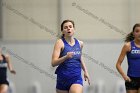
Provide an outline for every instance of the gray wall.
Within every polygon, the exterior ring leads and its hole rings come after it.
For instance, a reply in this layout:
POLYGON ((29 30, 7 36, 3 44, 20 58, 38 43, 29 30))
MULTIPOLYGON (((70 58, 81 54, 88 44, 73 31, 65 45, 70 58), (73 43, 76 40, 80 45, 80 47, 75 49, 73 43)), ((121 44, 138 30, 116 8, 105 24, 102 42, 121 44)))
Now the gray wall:
POLYGON ((56 1, 54 0, 34 0, 29 0, 27 1, 23 0, 19 0, 9 1, 3 0, 3 36, 4 40, 44 40, 53 39, 53 36, 47 31, 53 30, 50 32, 54 31, 54 33, 57 33, 58 15, 58 6, 56 1))
POLYGON ((60 35, 61 34, 60 29, 60 23, 65 19, 71 19, 75 21, 76 27, 76 31, 75 36, 81 39, 88 40, 107 40, 114 39, 116 40, 124 38, 124 35, 131 31, 133 25, 137 22, 139 22, 139 19, 140 13, 138 12, 139 6, 140 1, 138 0, 133 1, 133 0, 102 0, 104 1, 96 0, 87 0, 89 1, 81 0, 82 1, 72 0, 68 1, 64 0, 27 0, 29 1, 21 0, 11 0, 9 1, 3 0, 3 13, 2 11, 3 19, 3 39, 6 40, 50 40, 55 39, 54 36, 58 34, 58 31, 60 35))
POLYGON ((0 1, 0 41, 2 38, 2 9, 1 2, 3 1, 0 1))

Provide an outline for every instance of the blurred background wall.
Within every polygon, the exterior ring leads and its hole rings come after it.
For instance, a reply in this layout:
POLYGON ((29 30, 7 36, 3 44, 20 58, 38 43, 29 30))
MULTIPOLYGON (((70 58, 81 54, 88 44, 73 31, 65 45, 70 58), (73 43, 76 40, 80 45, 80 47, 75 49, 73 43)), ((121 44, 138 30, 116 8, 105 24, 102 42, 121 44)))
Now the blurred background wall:
MULTIPOLYGON (((139 24, 140 17, 139 19, 140 13, 138 12, 140 1, 138 0, 104 0, 90 0, 86 1, 82 0, 81 1, 77 0, 66 1, 66 0, 13 0, 1 0, 0 3, 0 45, 4 54, 8 52, 11 56, 11 59, 13 66, 17 72, 16 76, 12 75, 8 72, 9 79, 12 85, 10 85, 16 89, 13 93, 35 93, 34 91, 40 91, 36 93, 56 93, 55 92, 55 79, 56 75, 54 74, 55 68, 51 68, 51 56, 53 49, 54 44, 59 35, 61 35, 60 26, 61 22, 66 19, 70 19, 74 20, 76 26, 76 30, 75 37, 79 39, 84 41, 85 44, 83 52, 85 53, 85 57, 84 57, 91 79, 92 84, 89 86, 84 82, 85 93, 96 93, 98 88, 98 84, 105 87, 106 93, 111 93, 114 91, 116 91, 117 81, 122 80, 118 75, 115 66, 118 57, 120 53, 122 47, 124 43, 123 41, 126 35, 131 31, 134 24, 138 22, 139 24), (101 85, 98 83, 102 82, 101 85)), ((123 66, 125 73, 127 69, 127 63, 126 58, 122 66, 123 66)))

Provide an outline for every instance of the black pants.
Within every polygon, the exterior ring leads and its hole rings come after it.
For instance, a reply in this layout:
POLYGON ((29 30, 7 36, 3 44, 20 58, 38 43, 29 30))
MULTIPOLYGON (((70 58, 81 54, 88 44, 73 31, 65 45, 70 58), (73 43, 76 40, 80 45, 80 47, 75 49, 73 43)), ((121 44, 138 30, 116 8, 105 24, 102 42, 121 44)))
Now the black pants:
POLYGON ((126 81, 125 84, 126 90, 138 90, 140 87, 140 77, 130 77, 131 81, 131 82, 126 81))
POLYGON ((0 85, 3 84, 5 84, 9 86, 9 82, 5 79, 0 79, 0 85))

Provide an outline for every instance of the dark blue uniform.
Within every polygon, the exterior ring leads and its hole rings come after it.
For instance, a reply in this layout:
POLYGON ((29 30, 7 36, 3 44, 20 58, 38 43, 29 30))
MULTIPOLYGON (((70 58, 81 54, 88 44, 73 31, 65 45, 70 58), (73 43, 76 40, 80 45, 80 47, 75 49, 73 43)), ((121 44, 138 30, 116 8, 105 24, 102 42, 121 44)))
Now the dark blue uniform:
POLYGON ((9 82, 7 80, 7 64, 6 59, 4 55, 2 55, 3 59, 0 63, 0 84, 5 84, 9 85, 9 82))
POLYGON ((127 53, 128 67, 127 75, 131 78, 132 81, 131 82, 127 82, 125 83, 126 87, 126 89, 130 90, 129 89, 131 90, 136 89, 136 91, 139 87, 140 89, 140 48, 136 46, 134 41, 131 41, 131 51, 127 53))
POLYGON ((60 53, 60 57, 62 57, 68 54, 66 53, 69 52, 73 52, 74 54, 72 58, 66 60, 61 64, 58 66, 55 72, 57 75, 57 83, 56 88, 60 90, 65 90, 69 91, 70 88, 72 84, 78 84, 83 85, 83 82, 81 74, 81 50, 80 45, 77 39, 74 38, 75 42, 76 43, 72 46, 68 44, 64 38, 62 38, 62 40, 64 44, 64 48, 62 52, 60 53))

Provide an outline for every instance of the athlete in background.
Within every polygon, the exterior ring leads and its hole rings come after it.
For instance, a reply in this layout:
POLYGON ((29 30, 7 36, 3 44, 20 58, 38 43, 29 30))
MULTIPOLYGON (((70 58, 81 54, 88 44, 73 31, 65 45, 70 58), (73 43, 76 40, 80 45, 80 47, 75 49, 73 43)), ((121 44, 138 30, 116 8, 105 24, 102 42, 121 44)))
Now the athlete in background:
POLYGON ((126 42, 123 47, 120 55, 117 62, 116 67, 119 72, 122 76, 125 81, 125 85, 126 87, 127 93, 140 93, 140 24, 135 24, 133 28, 133 31, 126 36, 125 42, 126 42), (127 76, 124 72, 121 66, 121 65, 123 61, 125 56, 127 56, 128 66, 127 76))
POLYGON ((16 74, 16 73, 13 69, 11 64, 10 61, 9 55, 4 55, 3 56, 2 51, 0 47, 0 93, 7 93, 8 91, 9 82, 7 80, 7 67, 9 69, 12 74, 16 74))

